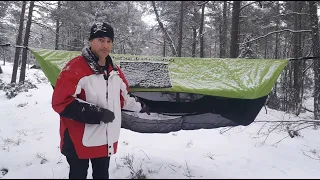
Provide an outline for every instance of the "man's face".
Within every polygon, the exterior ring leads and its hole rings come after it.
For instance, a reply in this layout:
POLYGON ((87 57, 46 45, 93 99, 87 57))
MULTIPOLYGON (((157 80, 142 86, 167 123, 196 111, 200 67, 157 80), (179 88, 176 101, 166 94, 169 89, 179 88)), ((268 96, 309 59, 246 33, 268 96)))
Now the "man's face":
POLYGON ((112 40, 108 37, 102 37, 100 38, 94 38, 94 39, 90 41, 90 44, 92 52, 96 54, 100 59, 106 58, 108 56, 112 49, 113 43, 112 45, 112 40))

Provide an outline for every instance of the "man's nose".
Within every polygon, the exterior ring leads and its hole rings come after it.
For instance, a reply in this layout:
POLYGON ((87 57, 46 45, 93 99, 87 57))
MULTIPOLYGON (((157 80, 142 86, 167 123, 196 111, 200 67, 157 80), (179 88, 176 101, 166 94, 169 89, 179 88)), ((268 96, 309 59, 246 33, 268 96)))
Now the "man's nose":
POLYGON ((109 43, 108 42, 104 42, 103 45, 104 48, 108 48, 109 47, 109 43))

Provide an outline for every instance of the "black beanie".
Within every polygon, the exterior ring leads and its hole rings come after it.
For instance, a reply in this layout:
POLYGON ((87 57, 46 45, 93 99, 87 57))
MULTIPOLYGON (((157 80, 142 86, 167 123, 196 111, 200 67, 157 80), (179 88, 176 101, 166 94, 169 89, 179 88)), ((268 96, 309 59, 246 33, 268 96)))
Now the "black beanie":
POLYGON ((105 37, 109 37, 112 41, 113 43, 114 37, 114 33, 113 29, 110 24, 99 22, 97 22, 93 24, 91 28, 89 40, 91 40, 95 38, 105 37))

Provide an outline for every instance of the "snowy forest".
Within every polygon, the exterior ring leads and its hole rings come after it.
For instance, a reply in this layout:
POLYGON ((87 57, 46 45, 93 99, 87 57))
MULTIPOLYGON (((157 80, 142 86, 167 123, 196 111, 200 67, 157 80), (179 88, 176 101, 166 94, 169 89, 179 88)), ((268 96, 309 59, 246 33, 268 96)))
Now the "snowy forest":
MULTIPOLYGON (((88 41, 89 29, 94 21, 103 21, 111 24, 115 30, 115 36, 113 53, 120 54, 206 58, 236 58, 277 59, 298 58, 311 56, 320 57, 318 19, 317 11, 318 6, 316 1, 168 1, 28 1, 1 1, 0 6, 0 42, 1 46, 0 57, 4 62, 14 62, 11 83, 24 82, 26 65, 35 65, 35 61, 24 47, 29 47, 62 50, 79 51, 88 41), (18 70, 21 70, 19 80, 16 74, 18 70)), ((319 119, 320 114, 319 59, 307 60, 292 60, 282 74, 270 95, 267 107, 299 115, 302 111, 314 111, 314 119, 319 119), (308 109, 302 105, 304 100, 314 96, 314 110, 308 109)))

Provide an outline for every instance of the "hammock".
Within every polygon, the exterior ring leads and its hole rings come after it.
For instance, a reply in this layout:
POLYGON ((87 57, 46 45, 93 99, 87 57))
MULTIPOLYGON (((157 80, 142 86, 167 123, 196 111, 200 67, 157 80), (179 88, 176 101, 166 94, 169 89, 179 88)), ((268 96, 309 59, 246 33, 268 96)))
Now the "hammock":
MULTIPOLYGON (((129 84, 130 93, 140 98, 149 106, 151 114, 122 111, 122 128, 142 133, 167 133, 182 130, 210 129, 229 126, 246 126, 252 123, 264 105, 268 96, 282 71, 290 60, 259 59, 203 58, 169 57, 142 56, 114 54, 110 54, 115 63, 121 68, 129 84)), ((61 70, 67 62, 76 56, 80 55, 81 51, 69 51, 29 48, 46 76, 52 85, 55 86, 56 80, 61 70)))

